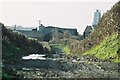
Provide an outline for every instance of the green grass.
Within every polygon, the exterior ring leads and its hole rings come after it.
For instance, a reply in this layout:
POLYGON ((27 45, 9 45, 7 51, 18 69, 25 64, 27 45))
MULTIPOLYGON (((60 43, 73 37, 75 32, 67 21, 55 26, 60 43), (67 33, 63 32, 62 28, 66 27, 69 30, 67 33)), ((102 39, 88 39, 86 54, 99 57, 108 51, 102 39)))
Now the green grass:
POLYGON ((58 49, 62 49, 66 46, 62 44, 50 44, 50 47, 53 49, 60 48, 58 49))
POLYGON ((119 48, 120 42, 120 36, 119 38, 117 33, 115 34, 114 34, 104 39, 100 44, 85 52, 84 53, 83 55, 92 55, 98 58, 99 59, 103 60, 107 60, 115 62, 120 62, 120 60, 118 56, 117 52, 119 48))
POLYGON ((53 50, 56 49, 54 50, 58 49, 62 49, 66 54, 71 55, 75 55, 73 54, 72 54, 70 49, 67 45, 61 44, 50 44, 50 45, 53 50))
POLYGON ((63 47, 62 48, 66 45, 60 44, 50 44, 51 47, 61 47, 59 48, 63 47))
POLYGON ((14 45, 14 44, 9 43, 6 41, 2 41, 2 53, 3 53, 2 57, 6 59, 11 59, 17 55, 18 55, 18 53, 22 52, 22 50, 14 45))
POLYGON ((65 55, 74 56, 73 52, 72 54, 70 49, 67 45, 61 44, 50 44, 51 47, 54 52, 58 51, 56 52, 58 52, 59 49, 61 49, 60 52, 62 50, 63 51, 67 54, 65 55))
POLYGON ((67 46, 63 48, 65 49, 62 50, 64 50, 66 54, 70 54, 70 50, 67 46))

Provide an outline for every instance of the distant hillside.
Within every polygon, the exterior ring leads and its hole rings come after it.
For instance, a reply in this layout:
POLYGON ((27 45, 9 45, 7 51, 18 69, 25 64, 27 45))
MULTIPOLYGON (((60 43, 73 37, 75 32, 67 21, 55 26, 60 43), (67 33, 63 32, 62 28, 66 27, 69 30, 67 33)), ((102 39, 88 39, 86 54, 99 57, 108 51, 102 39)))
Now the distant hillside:
MULTIPOLYGON (((95 30, 91 33, 89 37, 81 41, 78 41, 70 40, 69 44, 69 48, 72 50, 71 53, 80 54, 84 53, 85 52, 87 51, 85 50, 90 50, 92 47, 92 50, 96 49, 97 46, 98 50, 97 48, 98 51, 102 49, 103 52, 106 52, 104 56, 109 55, 116 54, 117 52, 117 55, 120 49, 119 45, 118 47, 119 43, 117 42, 120 42, 120 38, 117 37, 119 37, 118 35, 120 30, 120 1, 114 5, 111 10, 109 10, 105 13, 104 13, 97 26, 95 30), (105 50, 108 49, 110 50, 107 52, 112 51, 114 52, 112 53, 113 52, 107 53, 105 50), (105 40, 107 36, 108 40, 109 39, 107 43, 103 41, 107 41, 105 40), (113 38, 109 36, 117 36, 116 38, 113 38), (110 44, 112 45, 116 44, 116 46, 112 46, 108 45, 110 44), (98 47, 98 45, 100 45, 103 47, 98 47), (114 47, 117 48, 114 51, 114 47), (112 41, 117 41, 115 42, 110 42, 112 41), (111 48, 109 47, 113 47, 113 48, 111 48), (102 44, 103 43, 105 44, 102 44), (106 46, 103 46, 104 45, 106 46), (106 48, 103 48, 104 47, 106 48)), ((89 53, 92 54, 98 54, 96 53, 89 53)), ((92 52, 91 50, 90 52, 92 52)))
POLYGON ((0 22, 0 26, 2 27, 2 55, 3 59, 5 59, 9 61, 11 58, 11 60, 15 58, 19 58, 18 59, 22 57, 23 56, 28 55, 26 54, 31 54, 35 53, 40 54, 49 53, 49 49, 48 51, 47 48, 43 48, 43 47, 37 40, 33 39, 27 39, 29 38, 17 32, 13 32, 12 30, 8 29, 2 24, 0 22))

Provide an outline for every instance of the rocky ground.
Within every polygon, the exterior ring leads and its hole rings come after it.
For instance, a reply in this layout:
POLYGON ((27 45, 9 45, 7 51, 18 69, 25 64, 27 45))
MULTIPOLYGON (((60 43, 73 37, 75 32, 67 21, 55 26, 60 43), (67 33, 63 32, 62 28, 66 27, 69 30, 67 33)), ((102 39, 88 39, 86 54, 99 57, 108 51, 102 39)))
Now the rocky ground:
MULTIPOLYGON (((82 57, 81 58, 77 58, 71 57, 73 58, 68 58, 66 54, 62 51, 60 52, 62 53, 55 54, 51 57, 47 57, 46 60, 31 60, 33 59, 29 60, 22 60, 18 63, 17 64, 9 65, 9 69, 11 68, 14 72, 14 77, 21 78, 29 79, 30 78, 117 78, 119 77, 118 66, 117 64, 109 62, 96 62, 88 61, 82 57)), ((8 66, 7 64, 6 67, 8 66)))
POLYGON ((112 69, 108 69, 108 70, 102 67, 96 65, 96 63, 94 66, 94 63, 80 62, 82 63, 73 63, 69 64, 62 62, 57 62, 59 63, 55 65, 57 66, 50 65, 52 66, 48 65, 49 66, 44 66, 44 68, 25 68, 23 69, 22 67, 22 70, 18 69, 20 70, 16 70, 16 75, 21 77, 28 78, 52 78, 50 77, 55 78, 118 78, 118 73, 116 69, 110 70, 112 69))

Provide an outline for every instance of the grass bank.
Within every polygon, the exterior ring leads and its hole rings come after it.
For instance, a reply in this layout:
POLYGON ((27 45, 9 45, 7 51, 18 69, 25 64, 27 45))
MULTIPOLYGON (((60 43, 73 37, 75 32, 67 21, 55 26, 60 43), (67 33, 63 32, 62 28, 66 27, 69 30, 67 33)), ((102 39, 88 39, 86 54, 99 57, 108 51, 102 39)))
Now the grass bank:
POLYGON ((84 55, 89 55, 87 56, 92 55, 98 58, 99 59, 104 60, 102 61, 106 60, 111 61, 116 63, 120 62, 120 59, 118 55, 119 50, 120 46, 119 47, 120 43, 120 38, 116 32, 115 34, 114 34, 110 36, 109 36, 103 40, 100 44, 87 51, 85 51, 83 55, 86 56, 84 55))

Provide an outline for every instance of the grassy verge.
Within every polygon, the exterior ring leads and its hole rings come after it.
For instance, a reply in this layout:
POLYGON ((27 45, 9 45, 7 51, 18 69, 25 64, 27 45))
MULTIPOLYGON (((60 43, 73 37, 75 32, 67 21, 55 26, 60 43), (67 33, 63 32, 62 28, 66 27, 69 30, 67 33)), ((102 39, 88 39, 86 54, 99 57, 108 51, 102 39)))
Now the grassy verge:
POLYGON ((70 50, 66 45, 63 50, 64 50, 66 54, 70 54, 70 50))
POLYGON ((99 59, 103 60, 107 60, 118 63, 119 61, 120 63, 120 58, 118 57, 118 53, 117 53, 119 49, 120 42, 120 38, 117 33, 115 34, 114 34, 110 36, 103 40, 100 44, 93 48, 83 53, 85 54, 82 55, 92 55, 98 58, 99 59))
POLYGON ((50 44, 51 47, 58 47, 62 48, 66 45, 60 44, 50 44))
POLYGON ((54 49, 63 49, 63 50, 66 54, 70 54, 70 50, 68 46, 61 44, 50 44, 51 48, 54 49))

